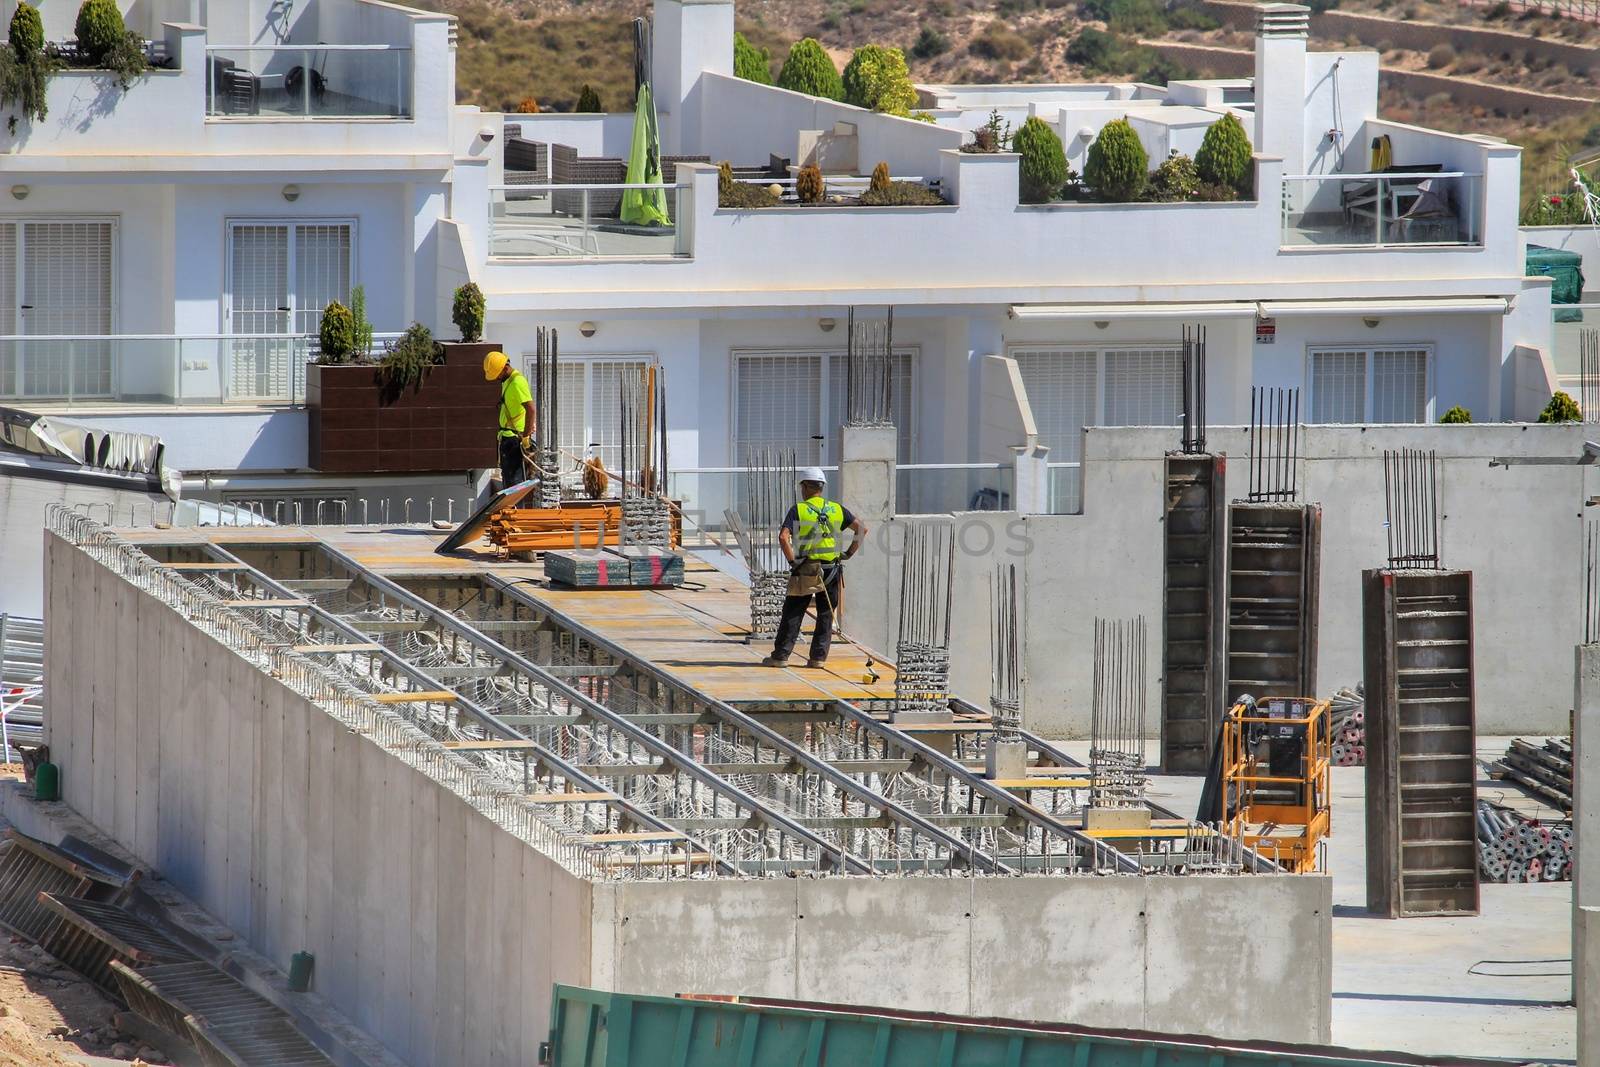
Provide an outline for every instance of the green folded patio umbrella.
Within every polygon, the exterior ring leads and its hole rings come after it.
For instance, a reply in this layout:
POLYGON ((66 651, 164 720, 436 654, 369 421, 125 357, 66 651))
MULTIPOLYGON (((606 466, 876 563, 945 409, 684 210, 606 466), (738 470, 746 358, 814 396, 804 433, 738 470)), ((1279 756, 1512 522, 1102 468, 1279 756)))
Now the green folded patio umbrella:
MULTIPOLYGON (((626 173, 627 184, 661 184, 662 178, 656 112, 649 83, 639 85, 632 142, 626 173)), ((623 222, 634 225, 671 225, 664 189, 651 189, 628 189, 623 192, 620 217, 623 222)))

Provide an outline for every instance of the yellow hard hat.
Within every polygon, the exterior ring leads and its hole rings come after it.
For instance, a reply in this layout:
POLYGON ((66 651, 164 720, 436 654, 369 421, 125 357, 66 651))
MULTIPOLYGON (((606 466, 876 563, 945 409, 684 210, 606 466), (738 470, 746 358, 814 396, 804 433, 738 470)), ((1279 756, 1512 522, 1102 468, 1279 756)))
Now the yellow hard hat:
POLYGON ((509 361, 507 355, 502 351, 496 350, 488 353, 484 358, 483 368, 486 379, 492 381, 500 376, 509 361))

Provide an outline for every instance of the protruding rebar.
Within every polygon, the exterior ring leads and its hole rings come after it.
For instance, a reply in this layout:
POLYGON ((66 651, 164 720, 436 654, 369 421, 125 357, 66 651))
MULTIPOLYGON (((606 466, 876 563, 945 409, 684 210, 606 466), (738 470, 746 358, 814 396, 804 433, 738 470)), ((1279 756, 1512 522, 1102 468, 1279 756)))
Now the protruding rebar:
POLYGON ((1146 649, 1144 616, 1121 620, 1095 619, 1091 732, 1091 804, 1095 807, 1132 807, 1143 803, 1146 779, 1143 746, 1146 711, 1146 649))
POLYGON ((1248 498, 1251 502, 1292 501, 1297 499, 1299 399, 1299 388, 1252 387, 1251 398, 1249 489, 1248 498))
POLYGON ((1186 454, 1204 453, 1206 445, 1206 326, 1185 326, 1183 328, 1182 353, 1182 397, 1183 401, 1181 451, 1186 454))
POLYGON ((1384 452, 1386 525, 1389 568, 1437 568, 1440 564, 1439 541, 1439 506, 1436 453, 1432 450, 1403 449, 1384 452))
POLYGON ((1016 563, 998 563, 991 579, 992 628, 991 633, 991 707, 994 719, 993 740, 999 744, 1018 740, 1022 721, 1023 689, 1021 589, 1018 580, 1018 568, 1016 563))
POLYGON ((907 523, 901 573, 901 596, 896 657, 896 713, 915 712, 930 713, 948 711, 949 655, 955 538, 953 524, 941 522, 907 523))
POLYGON ((883 320, 858 319, 853 305, 847 312, 846 363, 846 426, 887 426, 893 423, 892 395, 893 359, 893 307, 889 308, 883 320))

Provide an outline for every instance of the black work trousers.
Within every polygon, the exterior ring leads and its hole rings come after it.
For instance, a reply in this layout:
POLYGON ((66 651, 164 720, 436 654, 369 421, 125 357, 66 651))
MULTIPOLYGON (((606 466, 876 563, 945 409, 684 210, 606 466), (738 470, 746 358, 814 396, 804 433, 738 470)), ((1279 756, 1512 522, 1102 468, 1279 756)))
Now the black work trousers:
POLYGON ((835 606, 839 603, 843 566, 823 564, 823 575, 826 592, 785 598, 779 623, 773 653, 774 658, 785 659, 791 655, 800 635, 804 617, 811 602, 815 601, 816 624, 811 643, 809 658, 813 660, 825 660, 829 653, 834 626, 835 606))
POLYGON ((502 478, 502 489, 511 487, 526 480, 527 476, 519 437, 513 436, 500 436, 499 441, 499 459, 502 478))

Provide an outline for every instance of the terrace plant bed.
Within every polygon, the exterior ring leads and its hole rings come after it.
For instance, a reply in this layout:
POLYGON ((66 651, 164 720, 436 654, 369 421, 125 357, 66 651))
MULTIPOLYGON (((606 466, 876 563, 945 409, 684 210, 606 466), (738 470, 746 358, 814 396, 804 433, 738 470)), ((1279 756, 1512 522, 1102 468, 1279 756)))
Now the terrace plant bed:
POLYGON ((500 346, 491 343, 443 343, 444 362, 424 369, 420 383, 395 390, 376 362, 307 365, 308 465, 318 471, 344 473, 444 471, 497 467, 496 420, 500 386, 483 378, 483 357, 500 346))

